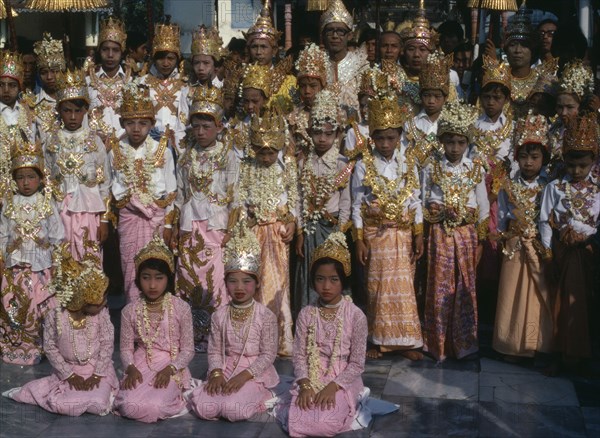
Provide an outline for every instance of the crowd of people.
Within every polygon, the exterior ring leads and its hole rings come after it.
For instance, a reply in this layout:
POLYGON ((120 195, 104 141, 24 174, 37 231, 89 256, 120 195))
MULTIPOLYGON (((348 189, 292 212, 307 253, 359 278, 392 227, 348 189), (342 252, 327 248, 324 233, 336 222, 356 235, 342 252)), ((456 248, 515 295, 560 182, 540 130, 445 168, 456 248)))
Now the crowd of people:
POLYGON ((193 35, 190 60, 181 57, 179 26, 169 23, 156 25, 149 62, 143 63, 145 44, 128 45, 125 24, 112 16, 102 22, 96 60, 89 59, 83 68, 67 68, 62 42, 47 35, 33 46, 39 87, 21 54, 3 50, 0 62, 0 186, 3 195, 0 218, 1 283, 0 352, 4 363, 35 365, 46 355, 55 373, 4 393, 7 397, 65 415, 114 413, 148 423, 192 411, 202 419, 244 420, 266 409, 280 380, 273 365, 276 356, 293 358, 295 378, 287 397, 278 397, 274 412, 291 436, 329 436, 365 425, 368 392, 361 379, 365 361, 397 353, 411 360, 472 360, 478 354, 478 297, 492 289, 496 297, 493 348, 511 361, 534 356, 545 362, 544 371, 553 376, 565 365, 586 373, 595 327, 591 314, 596 305, 600 187, 598 182, 599 100, 594 94, 594 75, 576 49, 555 57, 556 21, 543 21, 535 30, 524 10, 519 11, 504 30, 503 57, 490 40, 476 61, 460 27, 448 22, 433 30, 422 9, 413 20, 362 33, 359 47, 352 48, 353 19, 340 0, 332 0, 320 19, 321 46, 312 43, 276 62, 280 32, 273 26, 268 6, 241 40, 233 40, 226 49, 217 29, 201 26, 193 35), (109 281, 105 271, 119 259, 126 303, 121 314, 120 347, 123 375, 119 382, 112 361, 115 333, 105 304, 109 281), (196 352, 207 352, 208 371, 202 382, 191 377, 188 367, 196 352))

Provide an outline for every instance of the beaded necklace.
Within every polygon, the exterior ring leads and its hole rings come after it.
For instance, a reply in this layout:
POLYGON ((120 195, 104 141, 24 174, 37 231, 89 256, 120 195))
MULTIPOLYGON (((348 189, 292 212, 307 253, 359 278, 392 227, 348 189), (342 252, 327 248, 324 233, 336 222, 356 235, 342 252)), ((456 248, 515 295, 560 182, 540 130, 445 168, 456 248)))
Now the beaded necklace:
POLYGON ((92 337, 90 332, 90 328, 92 324, 87 324, 87 316, 82 321, 76 322, 69 313, 68 319, 70 326, 70 339, 73 353, 79 365, 83 365, 87 364, 91 358, 92 353, 91 350, 92 342, 92 337), (83 359, 80 355, 77 349, 75 339, 75 332, 76 328, 81 328, 85 324, 86 351, 86 355, 83 359))
POLYGON ((146 350, 146 357, 148 366, 151 367, 153 355, 153 346, 158 337, 161 332, 160 326, 166 315, 169 325, 169 340, 171 361, 175 360, 178 351, 178 347, 174 341, 173 314, 173 306, 171 293, 167 292, 161 302, 160 311, 160 317, 156 327, 152 327, 148 313, 148 302, 144 299, 140 299, 141 302, 137 309, 137 314, 136 321, 137 331, 143 343, 146 350), (154 334, 149 335, 150 331, 154 334))

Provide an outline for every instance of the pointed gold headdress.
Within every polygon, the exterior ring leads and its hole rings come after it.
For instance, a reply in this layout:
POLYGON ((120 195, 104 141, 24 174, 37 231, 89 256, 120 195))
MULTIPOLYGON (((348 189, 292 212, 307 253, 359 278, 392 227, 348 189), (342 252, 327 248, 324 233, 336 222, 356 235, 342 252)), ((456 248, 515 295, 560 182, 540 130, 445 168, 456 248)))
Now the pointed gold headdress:
POLYGON ((269 0, 265 0, 264 4, 254 25, 249 28, 247 32, 243 34, 247 41, 247 45, 249 46, 253 39, 265 39, 269 40, 273 47, 277 47, 277 45, 282 33, 275 28, 272 23, 269 0))
POLYGON ((261 117, 256 114, 252 116, 250 124, 250 142, 252 146, 257 146, 263 148, 270 148, 278 151, 282 150, 285 145, 285 133, 286 129, 284 116, 275 109, 265 111, 263 116, 261 117))
POLYGON ((260 269, 261 249, 257 238, 253 231, 248 227, 245 218, 240 218, 233 228, 231 234, 231 238, 227 243, 224 252, 225 273, 242 272, 258 277, 260 269))
POLYGON ((155 26, 153 43, 152 48, 152 54, 153 58, 158 52, 171 52, 176 53, 179 58, 181 54, 180 49, 180 29, 179 25, 171 23, 167 23, 163 24, 156 24, 155 26))
POLYGON ((310 127, 315 128, 321 127, 326 123, 330 123, 334 129, 344 126, 344 120, 343 113, 340 109, 336 95, 331 90, 323 90, 316 94, 310 113, 310 127))
POLYGON ((598 148, 599 128, 596 113, 589 113, 583 116, 568 118, 565 124, 566 128, 563 143, 563 156, 572 151, 592 152, 596 158, 598 155, 598 148))
POLYGON ((24 76, 24 67, 22 57, 22 55, 16 52, 4 51, 1 52, 0 69, 0 77, 7 77, 16 80, 22 87, 24 76))
POLYGON ((505 41, 504 45, 505 47, 509 45, 511 41, 515 40, 531 42, 535 41, 535 35, 529 15, 530 12, 526 8, 525 2, 524 1, 514 16, 513 14, 512 20, 505 29, 505 41))
POLYGON ((155 120, 155 109, 149 94, 149 89, 143 86, 139 86, 132 82, 124 85, 122 91, 122 102, 119 113, 122 120, 126 119, 141 118, 147 118, 155 120))
POLYGON ((450 82, 449 76, 452 63, 452 55, 448 56, 444 56, 443 53, 438 51, 428 55, 427 60, 419 75, 419 85, 421 91, 429 89, 430 90, 439 89, 448 97, 450 82))
POLYGON ((511 87, 511 79, 510 68, 507 64, 498 62, 498 61, 484 54, 483 59, 483 63, 484 73, 482 83, 482 88, 491 83, 497 83, 506 86, 510 91, 511 87))
POLYGON ((241 84, 241 90, 248 88, 254 88, 263 91, 267 99, 271 98, 272 90, 273 71, 269 66, 261 65, 257 63, 253 64, 250 64, 245 67, 241 84))
POLYGON ((104 42, 108 41, 116 43, 120 45, 123 52, 125 51, 126 47, 127 34, 126 32, 124 23, 116 17, 109 16, 108 18, 102 21, 100 25, 100 29, 98 41, 100 46, 104 42))
POLYGON ((358 94, 361 95, 367 95, 371 97, 386 95, 390 93, 389 76, 384 73, 379 67, 376 66, 368 68, 362 73, 358 94))
POLYGON ((345 276, 349 276, 351 273, 351 268, 350 253, 347 244, 345 235, 341 232, 337 231, 330 234, 326 240, 313 251, 311 262, 311 271, 313 266, 317 261, 325 258, 335 260, 342 264, 345 276))
POLYGON ((543 145, 544 149, 549 149, 549 139, 548 135, 549 129, 549 125, 545 116, 541 115, 535 115, 530 112, 527 116, 518 119, 515 129, 515 156, 517 155, 519 146, 529 143, 537 143, 543 145))
POLYGON ((61 73, 57 75, 57 86, 56 99, 59 104, 64 101, 82 99, 86 101, 89 106, 90 100, 85 79, 86 75, 84 70, 80 69, 74 69, 74 70, 61 73))
POLYGON ((192 99, 192 104, 190 108, 190 116, 197 114, 205 114, 213 117, 218 125, 221 123, 223 116, 223 96, 221 90, 215 87, 210 87, 201 85, 194 88, 192 99))
POLYGON ((327 84, 327 75, 331 65, 328 54, 316 45, 311 43, 311 44, 301 51, 295 65, 297 71, 298 71, 297 77, 298 81, 302 78, 307 77, 319 79, 324 88, 327 84))
POLYGON ((409 114, 406 107, 400 108, 397 98, 393 95, 386 96, 376 97, 369 100, 368 107, 368 117, 369 131, 370 135, 379 130, 384 130, 392 128, 402 128, 409 114))
POLYGON ((21 133, 21 135, 16 135, 12 138, 11 153, 11 158, 12 164, 11 168, 13 172, 21 168, 36 168, 43 176, 45 173, 44 158, 41 144, 39 140, 32 142, 28 140, 25 134, 21 133))
POLYGON ((592 94, 594 90, 594 77, 591 69, 582 64, 581 60, 575 59, 575 60, 566 65, 561 75, 559 83, 559 93, 576 94, 580 100, 587 94, 592 94))
POLYGON ((417 15, 413 21, 405 21, 396 27, 396 32, 399 33, 403 47, 414 41, 418 42, 426 46, 431 51, 435 50, 439 37, 437 33, 431 26, 425 15, 424 3, 422 1, 417 15))
POLYGON ((437 133, 438 137, 441 137, 445 133, 462 135, 465 136, 470 140, 471 138, 473 126, 478 116, 477 108, 471 105, 456 100, 445 103, 439 118, 437 133))
POLYGON ((346 25, 352 31, 354 22, 352 15, 348 11, 341 0, 330 0, 327 9, 322 14, 320 20, 320 27, 321 33, 328 24, 333 23, 342 23, 346 25))
POLYGON ((174 258, 173 254, 166 245, 161 235, 157 231, 151 240, 135 255, 134 260, 136 271, 139 271, 141 264, 150 259, 156 259, 164 261, 168 266, 172 274, 175 272, 174 258))
POLYGON ((61 40, 53 39, 49 33, 44 32, 42 40, 34 43, 34 47, 33 49, 36 56, 36 62, 38 70, 43 68, 47 68, 54 70, 64 71, 66 68, 66 63, 63 50, 63 44, 61 40))
POLYGON ((192 56, 203 55, 212 56, 218 63, 228 52, 223 46, 223 41, 217 29, 213 27, 208 28, 202 24, 192 35, 192 39, 191 52, 192 56))

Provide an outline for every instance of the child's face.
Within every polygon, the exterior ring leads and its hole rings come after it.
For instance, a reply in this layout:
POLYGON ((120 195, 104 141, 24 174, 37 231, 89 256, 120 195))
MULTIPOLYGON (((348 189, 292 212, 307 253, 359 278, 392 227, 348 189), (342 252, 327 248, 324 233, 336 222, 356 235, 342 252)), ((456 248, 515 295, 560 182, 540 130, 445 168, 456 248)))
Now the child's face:
POLYGON ((261 109, 265 106, 266 100, 261 90, 256 89, 252 88, 244 88, 242 94, 242 104, 244 111, 247 115, 256 114, 260 115, 261 109))
POLYGON ((359 97, 359 108, 361 119, 363 122, 367 121, 368 107, 369 96, 365 94, 361 94, 359 97))
POLYGON ((0 80, 0 101, 4 104, 11 107, 16 103, 20 90, 19 84, 17 80, 10 78, 6 77, 2 77, 0 80))
POLYGON ((213 57, 209 55, 197 55, 193 57, 192 64, 193 69, 195 74, 197 78, 200 82, 204 83, 211 80, 215 74, 215 65, 213 57))
POLYGON ((538 148, 529 151, 528 153, 525 147, 521 147, 519 151, 517 156, 517 160, 521 174, 526 180, 530 180, 538 176, 540 172, 543 165, 543 155, 542 151, 538 148))
POLYGON ((178 58, 177 54, 173 52, 167 52, 165 55, 155 60, 154 63, 158 72, 164 77, 169 77, 174 70, 177 66, 178 58))
POLYGON ((128 119, 124 120, 123 125, 130 143, 134 147, 138 147, 144 142, 153 126, 152 120, 144 118, 135 118, 133 119, 128 119))
POLYGON ((191 126, 192 134, 196 142, 200 147, 205 148, 212 146, 215 142, 219 133, 223 130, 222 126, 217 126, 214 120, 209 120, 201 119, 196 117, 192 117, 191 126))
POLYGON ((322 125, 311 129, 311 137, 313 141, 315 149, 315 153, 319 156, 321 156, 325 153, 330 150, 334 143, 337 135, 337 130, 333 127, 331 123, 326 123, 322 125))
POLYGON ((322 85, 320 80, 315 78, 309 77, 303 77, 298 82, 300 97, 303 103, 309 107, 313 104, 316 94, 322 90, 322 85))
POLYGON ((268 39, 264 38, 254 38, 248 47, 248 51, 250 58, 251 62, 256 62, 261 65, 271 65, 273 57, 275 56, 275 48, 268 39))
POLYGON ((98 304, 99 305, 91 304, 86 304, 83 309, 83 311, 86 315, 93 316, 97 315, 98 314, 106 307, 107 303, 107 294, 105 293, 102 303, 98 304))
POLYGON ((14 173, 14 177, 19 193, 24 196, 30 196, 36 193, 40 187, 41 181, 40 176, 35 169, 31 168, 19 168, 14 173))
POLYGON ((444 94, 441 90, 424 90, 421 94, 422 104, 423 108, 428 116, 431 116, 440 113, 446 100, 446 96, 444 94))
POLYGON ((165 274, 157 270, 149 268, 144 268, 139 274, 139 281, 143 295, 144 295, 147 301, 156 301, 165 293, 168 285, 168 276, 165 274))
POLYGON ((226 288, 232 300, 235 304, 242 305, 251 301, 255 295, 258 283, 255 277, 249 274, 242 272, 233 272, 226 275, 226 288))
POLYGON ((100 47, 100 56, 103 69, 110 70, 118 69, 121 60, 122 54, 121 46, 117 43, 112 41, 104 41, 100 47))
POLYGON ((334 264, 332 263, 320 265, 315 272, 314 283, 315 290, 325 304, 335 304, 341 300, 343 288, 342 281, 337 272, 334 264))
POLYGON ((378 130, 373 133, 372 138, 375 144, 375 148, 381 155, 387 159, 391 158, 393 156, 394 150, 398 147, 400 139, 400 133, 399 129, 393 128, 389 128, 384 130, 378 130))
POLYGON ((253 145, 252 147, 255 154, 256 160, 261 166, 265 167, 269 167, 274 164, 277 160, 278 155, 278 151, 276 149, 265 147, 255 146, 253 145))
POLYGON ((441 139, 443 144, 446 158, 452 163, 456 164, 460 162, 467 148, 468 144, 468 140, 466 136, 462 135, 449 133, 444 133, 441 139))
POLYGON ((482 92, 480 98, 481 104, 486 114, 490 118, 495 118, 501 114, 505 105, 507 101, 507 97, 498 89, 494 89, 494 90, 482 92))
POLYGON ((53 69, 46 67, 39 69, 39 75, 41 83, 43 89, 50 93, 57 91, 56 78, 57 74, 59 70, 57 69, 53 69))
POLYGON ((593 157, 590 154, 581 158, 567 158, 565 161, 566 167, 566 171, 571 177, 573 182, 579 182, 584 180, 589 174, 593 165, 594 161, 593 157))
POLYGON ((563 93, 558 95, 557 99, 556 110, 557 115, 558 115, 564 124, 569 117, 574 117, 578 115, 580 106, 579 102, 575 98, 573 94, 563 93))
POLYGON ((86 106, 80 107, 69 101, 65 101, 60 103, 59 108, 59 113, 62 120, 66 129, 70 131, 75 131, 79 129, 82 125, 83 120, 87 111, 86 106))

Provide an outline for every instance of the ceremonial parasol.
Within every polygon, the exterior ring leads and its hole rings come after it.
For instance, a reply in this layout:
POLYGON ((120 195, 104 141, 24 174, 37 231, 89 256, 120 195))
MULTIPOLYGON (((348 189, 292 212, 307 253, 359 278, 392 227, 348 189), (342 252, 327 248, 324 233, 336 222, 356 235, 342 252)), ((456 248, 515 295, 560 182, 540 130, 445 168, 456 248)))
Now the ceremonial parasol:
MULTIPOLYGON (((496 11, 518 11, 518 6, 516 0, 468 0, 467 6, 472 9, 471 14, 471 43, 475 43, 477 38, 479 13, 477 12, 481 9, 496 11)), ((505 17, 503 15, 503 27, 507 26, 506 25, 505 17)), ((492 31, 492 27, 490 23, 490 29, 489 34, 491 35, 492 31)))
POLYGON ((102 11, 110 9, 110 0, 26 0, 23 10, 26 9, 34 11, 49 12, 81 12, 102 11))

